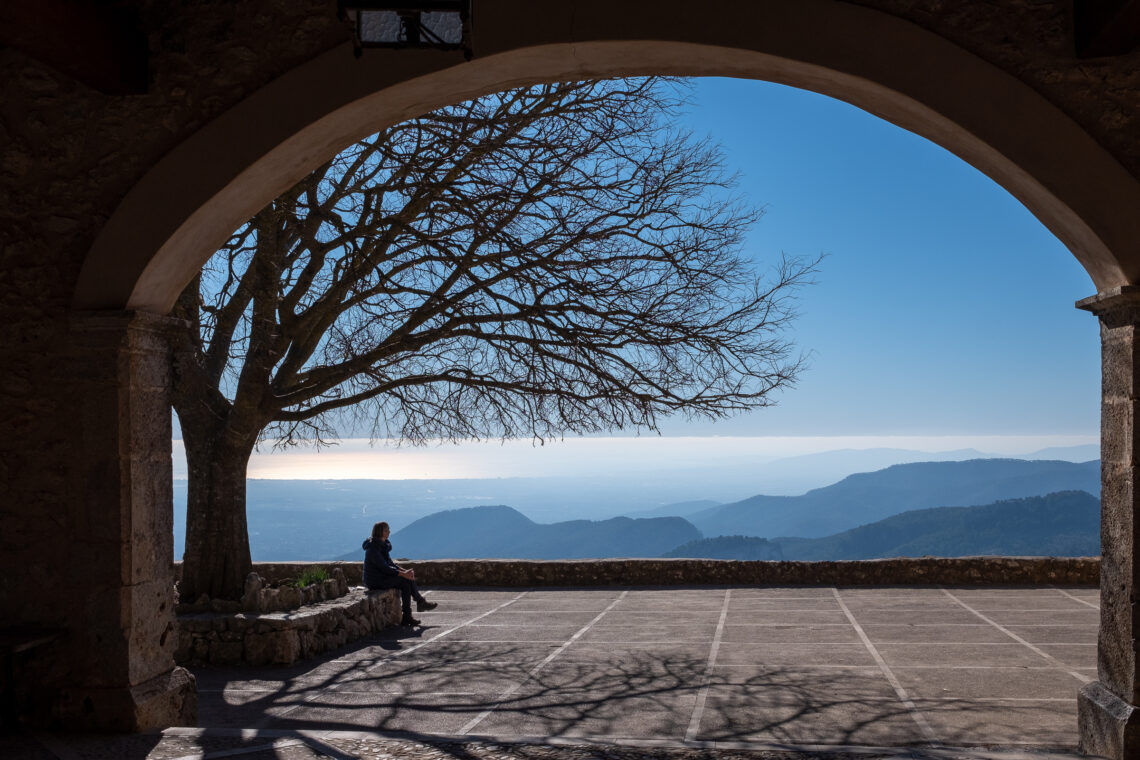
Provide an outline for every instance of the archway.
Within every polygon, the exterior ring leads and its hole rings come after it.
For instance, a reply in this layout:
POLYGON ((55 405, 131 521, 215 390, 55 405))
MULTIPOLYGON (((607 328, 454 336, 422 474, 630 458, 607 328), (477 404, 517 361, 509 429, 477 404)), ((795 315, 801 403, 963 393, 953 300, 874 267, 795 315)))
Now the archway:
POLYGON ((990 176, 1026 205, 1077 257, 1105 296, 1087 304, 1104 320, 1106 378, 1113 378, 1105 390, 1105 570, 1120 588, 1106 603, 1101 638, 1101 680, 1082 703, 1085 749, 1118 756, 1138 751, 1126 733, 1139 682, 1129 607, 1132 587, 1133 423, 1137 383, 1133 371, 1140 314, 1127 289, 1140 275, 1140 183, 1074 121, 1025 84, 939 36, 888 14, 832 0, 767 5, 740 0, 721 5, 721 15, 690 14, 684 3, 656 4, 652 17, 624 4, 585 2, 539 10, 521 1, 490 4, 480 16, 473 63, 430 53, 369 54, 356 61, 347 45, 327 52, 274 81, 208 125, 156 164, 123 200, 88 254, 72 302, 76 310, 128 309, 161 314, 229 232, 336 149, 379 128, 443 104, 529 82, 629 74, 719 75, 763 79, 808 89, 847 101, 943 146, 990 176))
POLYGON ((567 19, 535 14, 511 3, 493 4, 480 16, 477 58, 469 63, 432 52, 369 54, 357 61, 347 45, 332 50, 280 77, 208 125, 156 164, 123 200, 89 253, 72 302, 76 309, 127 308, 166 313, 181 288, 230 231, 340 147, 381 128, 440 105, 530 82, 637 74, 733 76, 768 80, 815 91, 848 102, 942 145, 994 179, 1029 208, 1079 259, 1101 291, 1140 279, 1140 183, 1066 115, 1017 79, 936 35, 887 14, 831 0, 772 7, 740 0, 722 8, 731 25, 709 16, 684 17, 682 5, 648 18, 633 8, 595 4, 567 19))

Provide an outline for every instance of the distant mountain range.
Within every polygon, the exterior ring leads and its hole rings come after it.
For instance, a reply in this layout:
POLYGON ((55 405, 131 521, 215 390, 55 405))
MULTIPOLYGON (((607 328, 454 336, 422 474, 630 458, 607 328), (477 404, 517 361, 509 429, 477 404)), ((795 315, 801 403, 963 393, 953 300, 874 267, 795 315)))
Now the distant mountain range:
MULTIPOLYGON (((833 484, 850 474, 875 470, 904 461, 944 461, 985 456, 968 449, 933 453, 913 450, 877 449, 831 451, 766 461, 745 457, 722 461, 717 467, 673 468, 658 473, 632 472, 625 476, 384 480, 380 479, 278 480, 247 479, 247 515, 252 556, 255 561, 325 560, 358 545, 376 520, 387 520, 395 531, 435 511, 506 503, 540 524, 550 523, 570 517, 603 520, 619 514, 635 518, 675 516, 686 517, 760 492, 770 496, 803 494, 807 489, 833 484)), ((181 558, 185 539, 187 480, 174 480, 174 555, 181 558)), ((1037 451, 1024 459, 1095 459, 1097 445, 1037 451)), ((705 535, 747 533, 727 525, 705 525, 705 535)), ((1088 489, 1096 485, 1063 484, 1051 490, 1088 489)), ((790 529, 752 535, 794 535, 790 529)), ((895 512, 914 507, 905 503, 892 508, 895 512)), ((1033 493, 1007 493, 1008 499, 1033 493)), ((945 506, 947 501, 928 505, 945 506)))
POLYGON ((752 560, 785 560, 780 544, 764 538, 736 535, 734 536, 720 536, 713 538, 704 538, 689 542, 665 553, 661 556, 668 558, 696 558, 752 560))
MULTIPOLYGON (((771 539, 742 535, 694 538, 656 555, 649 548, 671 542, 677 534, 692 536, 697 530, 680 518, 654 518, 642 520, 572 521, 547 525, 537 525, 509 507, 481 507, 436 513, 392 535, 396 553, 421 559, 483 557, 534 559, 567 559, 612 556, 821 561, 926 556, 1094 556, 1099 554, 1100 500, 1085 491, 1063 491, 1042 496, 1005 500, 983 506, 930 508, 910 511, 823 538, 782 537, 771 539)), ((341 557, 348 561, 360 559, 359 550, 341 557)))
POLYGON ((536 523, 518 511, 506 506, 486 506, 437 512, 417 520, 392 535, 393 554, 421 559, 454 558, 504 557, 523 559, 562 559, 657 556, 674 547, 699 538, 701 534, 692 524, 679 517, 635 519, 620 517, 597 521, 577 520, 546 524, 536 523))
MULTIPOLYGON (((490 557, 532 559, 675 556, 752 559, 854 559, 889 556, 999 554, 1095 555, 1099 553, 1099 500, 1099 461, 1077 464, 1065 461, 982 459, 959 462, 928 462, 897 465, 875 472, 857 474, 798 497, 757 496, 733 504, 706 506, 707 502, 680 503, 650 511, 697 510, 687 520, 677 516, 568 521, 541 525, 508 506, 476 507, 437 512, 417 520, 392 535, 396 555, 421 559, 490 557)), ((346 560, 360 559, 359 549, 343 555, 346 560)))
MULTIPOLYGON (((974 449, 963 449, 934 452, 894 448, 841 449, 753 462, 746 465, 734 464, 718 471, 692 472, 688 477, 721 485, 725 483, 750 483, 767 495, 795 495, 834 483, 852 474, 877 471, 899 463, 961 461, 978 459, 1063 460, 1070 462, 1085 462, 1100 458, 1099 443, 1074 446, 1048 448, 1014 456, 1003 456, 974 449)), ((654 516, 672 515, 686 517, 690 512, 668 511, 669 507, 659 507, 651 511, 654 516)), ((723 502, 734 501, 716 493, 706 492, 705 498, 716 498, 723 502)), ((627 512, 630 517, 650 516, 650 512, 627 512)), ((695 498, 691 496, 678 496, 676 500, 695 498)))
POLYGON ((1042 449, 1024 456, 1011 457, 1020 459, 1035 460, 1064 460, 1072 462, 1085 462, 1100 459, 1100 443, 1062 447, 1053 447, 1042 449))
POLYGON ((909 511, 835 535, 817 539, 775 538, 785 560, 851 560, 887 557, 999 555, 1004 556, 1094 556, 1100 554, 1100 500, 1085 491, 1064 491, 1041 496, 1000 501, 989 505, 966 507, 946 507, 909 511))
POLYGON ((1064 491, 1043 496, 1001 501, 988 505, 968 507, 944 507, 908 511, 871 524, 822 538, 777 538, 773 540, 744 536, 722 536, 690 542, 666 553, 664 557, 682 557, 754 560, 795 560, 812 561, 853 560, 892 557, 997 555, 1002 556, 1095 556, 1100 554, 1099 530, 1100 504, 1097 498, 1083 491, 1064 491))
POLYGON ((667 504, 654 508, 640 511, 628 512, 625 516, 633 518, 664 517, 670 516, 683 517, 722 505, 722 502, 711 500, 694 500, 667 504))
POLYGON ((810 491, 800 496, 757 496, 690 514, 686 517, 706 536, 724 535, 821 537, 877 521, 903 511, 948 505, 967 506, 983 505, 1006 499, 1038 496, 1060 491, 1079 490, 1099 495, 1100 463, 1096 460, 1083 463, 1049 460, 978 459, 958 462, 926 462, 895 465, 879 471, 851 475, 832 485, 810 491))

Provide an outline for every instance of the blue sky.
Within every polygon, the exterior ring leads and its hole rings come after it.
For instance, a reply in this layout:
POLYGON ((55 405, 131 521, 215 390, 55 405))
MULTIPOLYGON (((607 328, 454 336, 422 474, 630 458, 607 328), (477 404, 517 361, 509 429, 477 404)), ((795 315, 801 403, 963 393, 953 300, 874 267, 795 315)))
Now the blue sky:
POLYGON ((1091 280, 1073 257, 1019 202, 981 173, 938 146, 846 104, 810 92, 749 80, 704 79, 693 82, 693 104, 683 124, 721 143, 747 197, 767 209, 746 247, 761 265, 781 254, 827 255, 816 285, 805 290, 793 338, 812 357, 798 387, 778 397, 778 406, 716 423, 666 420, 661 427, 665 438, 693 437, 692 444, 662 445, 652 434, 639 440, 557 443, 520 457, 518 445, 503 448, 496 443, 395 452, 354 442, 313 455, 311 451, 253 455, 250 477, 379 477, 460 477, 558 473, 565 475, 571 459, 578 473, 612 463, 617 451, 627 466, 667 467, 697 446, 715 459, 728 449, 767 457, 840 448, 899 447, 933 451, 965 448, 1007 454, 1096 441, 1099 424, 1099 345, 1096 318, 1073 307, 1073 302, 1095 292, 1091 280), (716 446, 707 441, 710 436, 738 438, 716 446))
POLYGON ((1093 434, 1099 426, 1099 348, 1096 318, 1073 308, 1073 302, 1095 292, 1091 280, 1066 248, 1013 197, 974 168, 930 142, 839 101, 779 85, 745 80, 697 79, 688 126, 721 142, 741 177, 741 190, 768 210, 751 237, 750 249, 760 261, 784 252, 803 255, 828 254, 817 285, 805 291, 794 339, 813 356, 799 387, 781 396, 779 407, 711 426, 668 425, 666 431, 730 435, 934 435, 1093 434))

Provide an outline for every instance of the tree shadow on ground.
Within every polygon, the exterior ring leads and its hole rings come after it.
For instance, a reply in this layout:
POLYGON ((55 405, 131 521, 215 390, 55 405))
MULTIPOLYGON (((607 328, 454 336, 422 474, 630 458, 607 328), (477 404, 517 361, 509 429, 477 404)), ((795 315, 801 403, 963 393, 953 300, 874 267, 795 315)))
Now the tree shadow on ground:
MULTIPOLYGON (((468 732, 473 736, 576 737, 630 737, 762 742, 776 744, 860 744, 918 746, 928 744, 909 707, 884 686, 884 679, 859 673, 759 663, 745 668, 718 669, 706 675, 704 656, 615 649, 588 657, 579 652, 543 663, 546 651, 538 645, 441 641, 431 647, 410 649, 425 640, 416 632, 357 644, 303 668, 275 669, 273 682, 247 670, 223 692, 211 692, 202 700, 219 703, 204 712, 203 724, 268 727, 284 730, 375 731, 416 740, 468 732), (703 701, 704 712, 694 735, 688 731, 698 701, 703 701)), ((923 715, 951 715, 959 736, 994 722, 994 704, 966 700, 923 703, 923 715)), ((1012 724, 1018 723, 1017 708, 1003 707, 1012 724)))

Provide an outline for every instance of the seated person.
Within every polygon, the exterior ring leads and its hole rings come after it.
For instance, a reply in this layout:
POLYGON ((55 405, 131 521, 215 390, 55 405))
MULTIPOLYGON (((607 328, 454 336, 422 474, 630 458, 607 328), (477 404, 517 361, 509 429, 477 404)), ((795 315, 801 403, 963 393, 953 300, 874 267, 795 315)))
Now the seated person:
POLYGON ((401 592, 402 606, 402 615, 401 626, 412 626, 419 625, 421 621, 413 618, 411 611, 411 599, 415 598, 419 612, 435 609, 439 605, 426 600, 418 590, 413 570, 401 568, 390 558, 391 544, 388 539, 390 532, 389 523, 381 521, 374 524, 371 537, 363 542, 362 547, 365 551, 363 574, 364 585, 370 590, 392 588, 399 588, 401 592))

